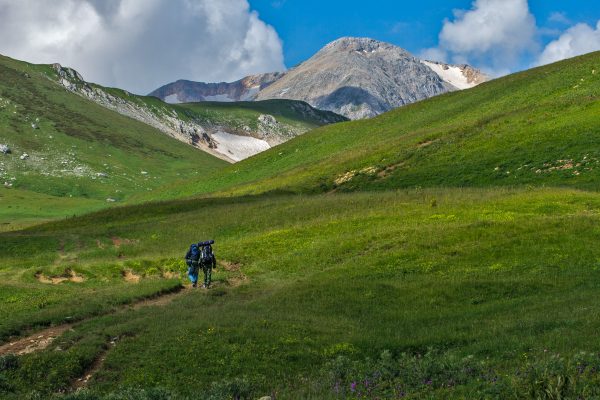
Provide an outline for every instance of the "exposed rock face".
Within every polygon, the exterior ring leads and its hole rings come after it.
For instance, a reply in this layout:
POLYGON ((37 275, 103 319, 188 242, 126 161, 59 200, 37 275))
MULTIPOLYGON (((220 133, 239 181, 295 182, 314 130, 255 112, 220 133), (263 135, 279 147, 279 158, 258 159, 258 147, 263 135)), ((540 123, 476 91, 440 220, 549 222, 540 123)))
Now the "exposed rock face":
POLYGON ((489 79, 479 71, 467 65, 458 66, 420 60, 399 47, 367 38, 342 38, 329 44, 308 60, 285 73, 251 76, 230 84, 210 84, 179 81, 159 89, 151 94, 164 100, 187 101, 199 101, 224 99, 249 100, 284 99, 302 100, 319 109, 332 111, 353 119, 372 117, 395 108, 453 90, 469 88, 489 79))
MULTIPOLYGON (((227 122, 217 123, 192 117, 188 114, 180 115, 173 107, 166 104, 159 106, 150 105, 129 92, 118 90, 110 90, 88 83, 74 69, 62 67, 59 63, 53 65, 58 77, 58 82, 68 90, 85 97, 105 107, 149 125, 177 139, 230 162, 238 161, 251 156, 306 132, 307 127, 279 122, 272 115, 262 114, 254 121, 250 121, 253 128, 246 125, 242 126, 233 118, 227 122)), ((326 124, 345 121, 344 117, 332 113, 319 111, 304 103, 296 101, 285 105, 304 118, 326 124)), ((244 83, 247 87, 253 87, 265 81, 263 76, 245 78, 244 83)))
POLYGON ((105 107, 149 125, 179 140, 192 145, 219 157, 224 158, 220 153, 214 151, 215 144, 202 126, 180 119, 176 112, 150 110, 146 106, 139 104, 133 100, 129 101, 123 98, 111 94, 84 81, 78 73, 72 69, 63 67, 59 64, 52 64, 60 78, 59 83, 69 90, 85 97, 105 107))
POLYGON ((265 74, 248 76, 238 81, 230 83, 223 82, 219 83, 206 83, 181 80, 165 85, 149 94, 169 103, 179 103, 205 101, 223 101, 227 102, 240 101, 247 101, 254 100, 258 92, 266 87, 283 75, 283 73, 269 73, 265 74))
POLYGON ((392 45, 365 38, 342 38, 327 45, 314 56, 259 93, 256 99, 283 98, 301 99, 318 108, 337 112, 352 119, 360 119, 374 116, 394 108, 443 93, 454 89, 429 68, 403 49, 392 45))

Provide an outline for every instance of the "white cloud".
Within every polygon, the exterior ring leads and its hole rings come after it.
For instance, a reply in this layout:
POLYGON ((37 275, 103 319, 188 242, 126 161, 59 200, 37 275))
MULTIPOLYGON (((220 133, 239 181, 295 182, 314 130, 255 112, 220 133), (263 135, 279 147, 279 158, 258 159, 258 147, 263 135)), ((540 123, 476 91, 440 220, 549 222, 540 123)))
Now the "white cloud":
POLYGON ((252 73, 268 72, 284 69, 282 43, 276 31, 261 20, 256 12, 251 11, 247 0, 54 0, 50 2, 42 0, 0 0, 0 53, 16 58, 38 63, 58 62, 78 69, 86 79, 105 85, 122 87, 137 93, 146 93, 163 84, 180 78, 203 81, 218 81, 235 80, 252 73))
POLYGON ((491 63, 491 67, 496 69, 509 67, 515 64, 523 53, 529 52, 535 49, 536 22, 534 17, 530 12, 527 0, 476 0, 473 4, 473 8, 468 11, 461 10, 455 13, 455 21, 446 21, 440 34, 440 47, 463 59, 485 60, 491 63))
POLYGON ((566 31, 557 39, 549 43, 537 60, 537 65, 544 65, 564 59, 591 52, 600 50, 600 21, 597 22, 596 29, 586 24, 578 24, 570 28, 566 31))
POLYGON ((470 10, 454 10, 454 20, 445 20, 443 27, 439 35, 439 46, 423 50, 422 55, 437 60, 447 59, 449 62, 475 64, 485 70, 488 74, 496 76, 506 73, 519 64, 521 56, 535 52, 537 46, 536 37, 537 31, 535 18, 530 11, 527 0, 474 0, 470 10))

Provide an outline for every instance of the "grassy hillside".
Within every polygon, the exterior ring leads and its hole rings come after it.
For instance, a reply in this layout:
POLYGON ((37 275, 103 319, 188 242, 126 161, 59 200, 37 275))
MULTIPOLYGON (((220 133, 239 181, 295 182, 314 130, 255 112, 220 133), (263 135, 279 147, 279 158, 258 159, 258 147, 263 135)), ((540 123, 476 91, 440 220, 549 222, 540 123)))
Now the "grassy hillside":
POLYGON ((93 87, 98 88, 112 95, 137 105, 151 112, 159 119, 163 119, 165 115, 175 115, 183 121, 196 123, 208 129, 220 127, 232 132, 248 135, 257 134, 259 129, 258 117, 264 114, 273 115, 281 125, 276 132, 286 140, 315 128, 323 126, 331 123, 347 121, 347 118, 329 111, 318 110, 304 102, 295 100, 273 100, 246 102, 206 102, 175 104, 166 103, 154 97, 134 95, 121 89, 107 88, 93 84, 88 84, 93 87))
POLYGON ((583 56, 512 75, 483 84, 473 89, 440 96, 395 110, 373 119, 332 125, 318 129, 282 145, 277 150, 264 153, 222 170, 192 190, 188 187, 180 193, 187 194, 226 191, 236 194, 275 191, 308 192, 361 190, 441 186, 468 186, 557 185, 598 190, 600 179, 600 153, 596 150, 600 144, 600 52, 583 56))
POLYGON ((191 103, 179 105, 169 105, 175 109, 184 109, 189 117, 201 122, 205 121, 235 127, 241 130, 243 126, 247 126, 254 130, 258 129, 257 119, 262 114, 268 114, 274 116, 279 122, 289 126, 290 133, 298 131, 306 132, 312 129, 326 125, 330 123, 347 121, 346 118, 332 112, 315 109, 304 102, 293 100, 266 100, 264 101, 240 102, 209 102, 191 103))
POLYGON ((600 197, 597 184, 600 52, 493 81, 473 90, 441 96, 370 120, 323 127, 244 162, 205 174, 207 180, 176 182, 151 192, 156 198, 198 193, 211 196, 114 208, 0 234, 0 343, 28 333, 53 324, 70 328, 43 350, 19 356, 0 355, 0 396, 10 399, 56 397, 66 399, 255 399, 268 394, 278 399, 336 399, 391 398, 428 399, 590 399, 600 397, 600 346, 596 337, 600 326, 600 229, 600 197), (212 290, 189 290, 149 307, 124 306, 145 297, 178 290, 186 281, 183 256, 190 242, 212 238, 219 263, 212 290), (88 374, 87 390, 74 392, 88 374))
MULTIPOLYGON (((31 65, 0 56, 0 143, 10 146, 11 154, 0 154, 0 198, 5 204, 17 197, 7 192, 17 189, 24 197, 11 205, 15 208, 43 208, 42 212, 35 212, 37 217, 61 214, 56 209, 49 211, 50 204, 39 200, 47 196, 67 198, 73 210, 64 210, 68 216, 78 210, 89 210, 90 206, 99 207, 109 199, 124 201, 134 193, 147 192, 183 176, 192 176, 194 180, 201 179, 200 172, 206 173, 224 166, 224 162, 177 141, 146 125, 115 113, 67 91, 53 80, 55 72, 50 66, 31 65)), ((11 217, 20 218, 20 213, 16 212, 11 217)), ((0 214, 4 222, 5 208, 0 214)), ((29 211, 27 218, 34 216, 29 211)))
POLYGON ((75 70, 55 64, 53 68, 56 81, 73 93, 77 93, 105 107, 157 128, 167 135, 229 161, 238 161, 257 153, 246 154, 248 147, 252 147, 252 138, 264 140, 261 149, 267 144, 271 147, 286 141, 316 127, 348 120, 346 118, 331 112, 318 110, 303 101, 287 100, 274 100, 259 102, 237 102, 229 103, 205 102, 180 105, 169 104, 150 96, 139 96, 120 89, 103 87, 96 84, 86 82, 75 70), (229 148, 231 140, 246 142, 246 148, 229 148), (222 132, 243 137, 223 138, 222 132))
MULTIPOLYGON (((120 391, 123 398, 166 398, 165 392, 196 398, 226 399, 241 393, 241 398, 252 399, 275 392, 283 399, 366 398, 529 398, 555 389, 566 398, 573 393, 598 393, 598 331, 600 324, 598 225, 600 212, 599 194, 564 190, 436 190, 183 201, 108 210, 97 214, 0 235, 4 251, 0 256, 2 287, 0 336, 8 335, 38 324, 85 319, 44 351, 22 356, 0 371, 0 387, 6 397, 20 398, 34 389, 44 394, 66 390, 101 356, 107 357, 101 369, 95 372, 89 387, 99 393, 120 391), (181 257, 189 241, 216 237, 216 253, 221 263, 215 274, 216 283, 212 291, 186 291, 167 305, 96 317, 115 305, 154 291, 166 290, 177 282, 163 277, 165 272, 184 272, 181 257), (70 269, 86 281, 54 285, 38 281, 35 275, 67 276, 70 269), (120 272, 127 269, 142 277, 138 284, 125 282, 120 272), (149 391, 160 386, 164 397, 140 393, 139 386, 149 391), (211 223, 197 223, 208 216, 211 223)), ((81 393, 71 398, 95 398, 81 393)))

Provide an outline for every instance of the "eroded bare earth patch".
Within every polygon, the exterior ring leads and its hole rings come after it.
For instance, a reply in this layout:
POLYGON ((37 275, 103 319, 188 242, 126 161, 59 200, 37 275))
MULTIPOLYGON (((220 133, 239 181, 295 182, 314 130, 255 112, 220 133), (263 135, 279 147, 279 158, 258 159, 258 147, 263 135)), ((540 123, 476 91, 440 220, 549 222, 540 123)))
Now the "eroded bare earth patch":
POLYGON ((64 274, 57 276, 47 276, 41 272, 36 273, 35 278, 40 282, 46 284, 58 284, 69 281, 69 282, 80 283, 85 281, 85 277, 77 273, 71 269, 66 269, 64 274))

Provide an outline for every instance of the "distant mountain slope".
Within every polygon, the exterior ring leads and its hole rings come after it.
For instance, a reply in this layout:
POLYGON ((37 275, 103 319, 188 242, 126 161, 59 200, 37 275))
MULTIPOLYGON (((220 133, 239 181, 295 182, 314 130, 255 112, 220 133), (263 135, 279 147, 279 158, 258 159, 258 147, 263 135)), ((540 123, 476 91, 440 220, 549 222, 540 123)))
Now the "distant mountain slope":
MULTIPOLYGON (((225 160, 234 162, 251 156, 322 125, 343 121, 347 119, 332 112, 317 110, 304 102, 288 100, 277 100, 261 103, 232 103, 224 106, 219 103, 210 103, 175 105, 168 104, 152 96, 137 96, 123 90, 103 87, 86 81, 73 69, 54 64, 53 67, 58 75, 58 81, 68 90, 83 96, 105 107, 150 125, 179 140, 225 160)), ((251 86, 254 81, 249 78, 246 83, 251 86)))
POLYGON ((284 73, 268 73, 266 74, 249 76, 235 82, 229 83, 224 82, 218 83, 209 83, 197 82, 186 80, 181 80, 165 85, 149 94, 149 96, 157 97, 168 103, 182 103, 204 101, 220 101, 229 102, 254 100, 258 92, 266 87, 282 76, 284 73))
POLYGON ((450 91, 472 87, 489 79, 478 70, 466 65, 453 65, 420 60, 399 47, 367 38, 342 38, 329 44, 308 60, 285 73, 251 76, 233 83, 208 84, 185 81, 179 81, 162 87, 150 94, 171 102, 215 100, 224 101, 278 99, 291 99, 302 100, 319 109, 329 110, 353 119, 360 119, 374 116, 404 105, 450 91))
POLYGON ((187 193, 207 193, 221 191, 236 193, 257 193, 273 191, 310 192, 385 189, 436 186, 476 186, 555 185, 600 190, 600 51, 583 56, 490 81, 468 91, 450 93, 397 109, 372 119, 357 121, 320 128, 251 159, 219 171, 208 180, 187 193))
POLYGON ((0 200, 3 205, 13 207, 14 215, 20 214, 18 208, 32 210, 44 207, 45 196, 32 196, 27 193, 47 194, 51 196, 99 200, 94 206, 109 202, 126 200, 134 194, 149 191, 185 176, 202 179, 202 175, 223 167, 226 163, 214 157, 184 144, 147 125, 123 116, 67 91, 56 82, 58 78, 56 70, 47 65, 33 65, 0 56, 0 148, 4 150, 0 152, 0 200), (15 200, 15 196, 4 197, 1 193, 8 190, 21 192, 21 202, 5 205, 4 199, 15 200), (38 200, 34 209, 30 203, 38 200))

